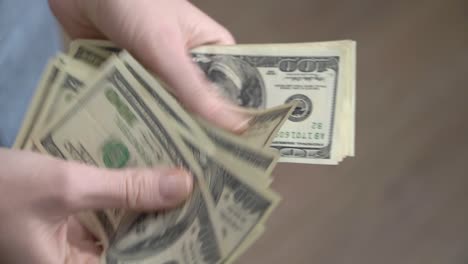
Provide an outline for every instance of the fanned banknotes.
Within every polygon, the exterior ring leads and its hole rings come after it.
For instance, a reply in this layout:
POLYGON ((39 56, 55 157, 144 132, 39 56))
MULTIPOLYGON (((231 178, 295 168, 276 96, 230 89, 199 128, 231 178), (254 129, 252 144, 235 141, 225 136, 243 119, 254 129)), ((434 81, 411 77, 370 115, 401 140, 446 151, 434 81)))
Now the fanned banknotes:
POLYGON ((351 41, 287 44, 218 46, 201 47, 190 51, 193 60, 219 89, 220 93, 245 109, 245 113, 251 117, 248 128, 240 134, 234 134, 219 128, 185 109, 155 74, 148 71, 128 52, 108 41, 98 40, 76 40, 71 43, 67 54, 60 53, 49 62, 17 137, 14 148, 32 150, 67 160, 71 160, 106 168, 150 167, 162 165, 183 167, 195 176, 194 191, 190 198, 178 208, 163 212, 146 213, 132 212, 111 208, 99 211, 79 213, 78 218, 103 244, 102 263, 113 264, 148 263, 171 263, 190 264, 232 263, 266 231, 266 221, 282 198, 270 188, 272 172, 278 162, 318 164, 338 164, 345 156, 354 156, 355 60, 355 43, 351 41))

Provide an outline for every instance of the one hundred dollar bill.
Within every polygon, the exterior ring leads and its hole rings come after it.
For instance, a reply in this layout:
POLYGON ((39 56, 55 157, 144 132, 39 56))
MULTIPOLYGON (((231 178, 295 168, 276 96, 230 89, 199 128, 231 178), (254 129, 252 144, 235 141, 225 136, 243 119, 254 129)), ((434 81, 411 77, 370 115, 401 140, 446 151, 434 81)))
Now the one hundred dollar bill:
POLYGON ((280 161, 319 164, 337 164, 344 156, 354 156, 355 46, 354 41, 341 41, 337 42, 261 45, 207 46, 198 48, 192 51, 193 60, 197 63, 211 81, 215 83, 223 95, 235 103, 248 108, 269 108, 296 100, 298 105, 272 141, 271 146, 279 150, 281 156, 280 161))
MULTIPOLYGON (((182 132, 183 141, 194 157, 209 188, 217 212, 220 216, 222 238, 221 243, 225 253, 229 254, 237 249, 249 235, 254 230, 267 218, 278 202, 279 196, 264 188, 264 184, 257 184, 256 180, 271 172, 277 158, 270 150, 256 151, 244 143, 238 149, 226 147, 230 151, 238 155, 229 155, 214 141, 217 151, 213 152, 207 143, 211 142, 213 137, 204 133, 206 129, 202 131, 200 127, 166 90, 142 67, 126 52, 118 56, 125 64, 127 68, 139 82, 152 96, 162 112, 166 114, 173 123, 182 132), (246 155, 256 155, 259 159, 264 158, 264 162, 256 167, 251 166, 255 158, 246 155), (244 159, 245 163, 236 161, 244 159)), ((232 144, 239 143, 232 138, 228 138, 225 134, 224 139, 232 144)))
POLYGON ((192 156, 181 147, 182 143, 175 133, 170 133, 171 123, 155 104, 151 97, 120 61, 116 57, 100 74, 90 90, 82 96, 71 110, 65 114, 35 141, 41 151, 69 160, 76 160, 100 167, 115 168, 143 166, 172 165, 184 167, 192 173, 196 179, 192 196, 182 208, 165 213, 139 214, 131 221, 123 223, 113 223, 109 216, 103 215, 109 223, 102 223, 108 240, 108 248, 104 258, 107 263, 164 263, 172 261, 179 263, 215 263, 222 259, 219 230, 216 212, 204 179, 196 162, 190 160, 192 156))
MULTIPOLYGON (((227 160, 235 164, 234 166, 240 168, 248 167, 250 169, 255 169, 259 171, 256 175, 261 175, 261 177, 269 177, 274 169, 279 157, 277 152, 268 148, 256 148, 237 135, 228 132, 200 118, 197 119, 197 120, 213 143, 215 143, 218 151, 217 155, 222 159, 227 160)), ((260 180, 270 183, 271 179, 267 178, 263 178, 260 180)), ((182 130, 181 132, 182 136, 189 137, 182 130)))
POLYGON ((127 69, 140 84, 151 96, 151 97, 164 113, 180 127, 195 137, 199 142, 203 142, 205 152, 206 151, 213 151, 214 147, 212 142, 200 125, 194 120, 190 113, 186 111, 172 95, 162 86, 162 82, 158 80, 134 59, 128 52, 124 51, 119 54, 119 57, 125 65, 127 69))
MULTIPOLYGON (((244 143, 240 144, 239 140, 223 134, 224 148, 220 148, 221 140, 213 141, 214 135, 206 134, 201 134, 200 126, 194 122, 189 114, 179 106, 176 100, 142 67, 126 52, 119 56, 124 62, 127 68, 134 76, 147 90, 153 97, 162 111, 172 120, 182 134, 183 140, 202 170, 201 175, 203 175, 215 202, 216 211, 220 216, 222 235, 222 246, 226 254, 234 252, 248 238, 250 233, 258 227, 269 215, 279 200, 279 196, 268 190, 261 184, 257 184, 256 180, 269 174, 276 163, 278 157, 269 150, 256 150, 244 143), (218 151, 213 152, 206 146, 207 140, 215 142, 218 151), (262 162, 255 162, 263 158, 262 162), (239 144, 237 149, 235 144, 239 144)), ((218 130, 218 138, 223 133, 218 130)), ((271 112, 278 112, 274 108, 271 112)), ((206 126, 203 131, 207 132, 206 126)), ((268 111, 259 111, 263 113, 268 111)))
POLYGON ((96 48, 107 52, 115 53, 119 53, 123 50, 117 46, 112 42, 107 40, 82 39, 78 39, 76 40, 75 40, 70 43, 70 47, 69 49, 71 54, 72 54, 78 50, 83 46, 88 47, 96 48))
POLYGON ((253 231, 264 223, 278 203, 280 199, 278 195, 257 181, 261 176, 255 175, 258 171, 252 170, 247 166, 243 167, 239 167, 233 161, 238 157, 234 156, 230 157, 216 153, 212 154, 204 153, 201 144, 190 137, 184 137, 183 141, 190 150, 198 163, 203 170, 202 175, 204 176, 215 204, 216 211, 220 216, 220 225, 222 232, 221 243, 227 257, 233 254, 250 236, 253 231))
POLYGON ((68 55, 77 60, 87 64, 93 67, 98 68, 108 60, 113 53, 113 52, 93 46, 89 45, 83 45, 78 42, 74 42, 69 51, 68 55))
MULTIPOLYGON (((221 92, 235 103, 248 108, 270 108, 290 102, 297 102, 297 107, 277 127, 266 141, 262 137, 256 139, 255 135, 265 136, 262 125, 251 129, 244 134, 254 144, 265 144, 277 149, 281 156, 280 161, 317 164, 336 164, 347 156, 354 156, 355 126, 355 41, 336 41, 334 42, 286 44, 269 44, 201 47, 192 51, 193 59, 213 82, 219 87, 221 92)), ((114 52, 121 50, 109 41, 95 40, 78 40, 73 43, 71 51, 74 57, 95 65, 99 65, 114 52)), ((274 125, 276 122, 265 122, 264 124, 274 125)))
MULTIPOLYGON (((60 67, 57 78, 51 88, 51 92, 46 100, 39 116, 36 122, 41 129, 46 127, 52 123, 55 119, 65 112, 71 107, 78 96, 83 93, 83 90, 87 89, 86 83, 91 79, 96 72, 95 68, 91 67, 84 63, 72 59, 67 56, 62 56, 62 60, 66 62, 65 64, 60 67)), ((40 131, 36 131, 36 133, 40 133, 40 131)))
POLYGON ((150 72, 126 51, 109 41, 101 40, 76 40, 71 43, 68 55, 60 54, 49 63, 17 137, 15 147, 49 154, 62 159, 79 161, 92 166, 116 169, 134 167, 173 166, 184 168, 192 174, 195 180, 193 193, 183 206, 163 212, 143 213, 109 208, 101 211, 83 212, 78 215, 81 222, 98 238, 104 249, 101 262, 108 264, 130 264, 175 263, 184 264, 233 263, 265 230, 265 223, 280 200, 280 196, 270 189, 271 175, 277 161, 316 164, 338 164, 345 156, 354 156, 355 96, 355 42, 343 41, 315 43, 245 45, 200 47, 192 50, 192 59, 226 98, 245 108, 245 113, 251 117, 248 128, 237 135, 224 130, 185 109, 155 73, 150 72))
POLYGON ((21 127, 14 144, 12 148, 30 150, 35 150, 33 143, 34 134, 38 132, 42 128, 40 122, 41 116, 44 115, 44 110, 48 107, 48 103, 50 103, 51 94, 53 94, 55 85, 59 78, 64 67, 71 62, 64 53, 60 53, 50 60, 43 74, 28 110, 25 116, 21 127))

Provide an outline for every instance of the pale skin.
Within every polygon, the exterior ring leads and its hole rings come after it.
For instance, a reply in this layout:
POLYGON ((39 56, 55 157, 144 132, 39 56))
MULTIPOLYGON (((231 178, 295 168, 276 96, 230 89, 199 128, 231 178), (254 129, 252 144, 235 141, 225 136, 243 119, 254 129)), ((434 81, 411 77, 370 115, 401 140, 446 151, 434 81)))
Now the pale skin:
MULTIPOLYGON (((79 223, 74 216, 79 212, 104 208, 118 208, 149 211, 171 208, 183 202, 193 189, 192 176, 180 169, 160 167, 143 169, 108 170, 60 160, 34 153, 0 149, 0 255, 3 263, 71 264, 76 263, 98 263, 101 250, 92 236, 79 223)), ((228 130, 239 132, 246 128, 248 120, 241 110, 222 99, 190 60, 188 53, 190 49, 203 44, 233 44, 234 40, 228 31, 186 0, 49 0, 50 6, 67 33, 73 38, 96 38, 109 39, 132 53, 150 70, 154 72, 164 80, 187 109, 228 130)))

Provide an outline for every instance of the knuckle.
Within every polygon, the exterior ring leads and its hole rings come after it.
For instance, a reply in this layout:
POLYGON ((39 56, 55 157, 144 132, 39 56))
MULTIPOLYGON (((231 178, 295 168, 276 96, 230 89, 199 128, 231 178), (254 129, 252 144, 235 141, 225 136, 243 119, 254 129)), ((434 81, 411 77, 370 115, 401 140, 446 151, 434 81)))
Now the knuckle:
POLYGON ((179 38, 180 34, 180 32, 172 25, 165 23, 161 23, 152 28, 151 32, 149 32, 150 36, 150 37, 146 39, 149 41, 148 45, 151 45, 151 47, 156 48, 167 47, 171 47, 177 44, 175 41, 179 38))
POLYGON ((142 173, 132 170, 127 171, 123 181, 124 182, 123 187, 123 194, 124 200, 123 202, 125 206, 129 208, 138 209, 144 207, 147 200, 147 195, 145 191, 147 188, 147 183, 146 179, 142 173))
POLYGON ((173 27, 157 25, 144 33, 138 33, 134 38, 133 52, 138 55, 139 59, 143 62, 143 64, 152 70, 160 74, 166 69, 162 66, 168 63, 166 58, 169 54, 168 53, 179 49, 178 45, 180 44, 180 38, 177 31, 173 27))

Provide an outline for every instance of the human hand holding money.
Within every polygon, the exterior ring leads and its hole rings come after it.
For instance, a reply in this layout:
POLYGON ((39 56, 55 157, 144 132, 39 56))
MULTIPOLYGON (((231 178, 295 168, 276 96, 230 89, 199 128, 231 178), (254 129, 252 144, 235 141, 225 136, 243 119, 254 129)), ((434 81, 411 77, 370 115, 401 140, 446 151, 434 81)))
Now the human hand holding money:
MULTIPOLYGON (((80 220, 98 238, 105 248, 102 258, 102 263, 162 263, 173 261, 180 263, 213 263, 232 262, 260 236, 265 229, 264 223, 279 202, 279 196, 268 187, 272 180, 270 175, 280 155, 269 146, 274 146, 276 137, 290 119, 299 106, 296 100, 262 110, 243 110, 251 117, 248 128, 240 134, 234 134, 217 127, 197 115, 187 111, 172 94, 166 91, 165 85, 126 51, 107 41, 81 40, 72 43, 68 55, 60 54, 50 62, 17 140, 16 147, 27 146, 24 142, 34 140, 34 148, 38 151, 68 160, 75 160, 99 167, 114 168, 171 166, 180 167, 194 175, 194 192, 189 200, 180 208, 162 213, 142 213, 111 208, 80 214, 80 220), (36 113, 44 118, 32 119, 36 113)), ((322 52, 323 47, 345 49, 349 42, 341 42, 345 47, 340 47, 339 43, 305 44, 311 54, 317 49, 322 52)), ((345 132, 353 124, 340 119, 341 133, 345 132)), ((328 115, 332 117, 340 117, 339 113, 347 109, 336 105, 336 111, 328 115)), ((278 45, 275 53, 287 53, 280 49, 288 45, 278 45)), ((353 94, 352 87, 343 86, 346 93, 353 94)), ((272 91, 270 86, 265 86, 265 93, 272 91)), ((337 101, 346 106, 341 96, 337 101)), ((243 52, 250 53, 252 45, 243 52)), ((223 50, 228 54, 232 46, 223 50)), ((202 55, 201 48, 195 51, 202 55)), ((217 69, 228 70, 218 65, 217 69)), ((328 100, 326 96, 317 100, 328 100)), ((253 101, 260 99, 250 96, 253 101)), ((344 66, 348 59, 344 56, 344 66)), ((320 102, 325 105, 330 102, 320 102)))
POLYGON ((243 115, 239 108, 220 97, 217 92, 193 63, 188 55, 190 49, 207 44, 229 45, 234 44, 234 40, 229 31, 186 0, 156 0, 150 1, 104 0, 100 1, 90 0, 50 0, 51 6, 54 12, 72 38, 108 38, 118 45, 129 51, 146 67, 164 81, 186 108, 193 112, 198 113, 208 120, 226 129, 239 132, 246 128, 248 116, 243 115), (203 100, 194 100, 194 98, 203 98, 203 100))
POLYGON ((4 239, 0 240, 0 252, 3 263, 44 263, 51 264, 74 263, 98 263, 102 251, 91 234, 76 220, 76 214, 85 210, 94 210, 102 208, 116 208, 136 210, 151 210, 166 209, 177 205, 187 198, 192 187, 192 178, 184 171, 166 168, 111 170, 92 167, 77 163, 64 161, 34 153, 0 149, 0 192, 6 199, 0 199, 0 210, 1 220, 0 231, 4 239), (32 167, 35 173, 30 173, 32 167))
MULTIPOLYGON (((69 206, 43 209, 56 216, 53 223, 45 222, 51 230, 64 230, 66 216, 75 212, 80 222, 96 237, 105 249, 101 252, 91 250, 93 259, 99 254, 101 263, 230 263, 243 253, 265 230, 265 222, 281 199, 270 187, 272 171, 278 161, 318 164, 335 164, 345 157, 354 155, 354 41, 307 44, 218 46, 214 45, 194 48, 204 44, 234 44, 233 39, 227 31, 186 1, 133 1, 51 0, 51 5, 66 29, 74 37, 110 37, 114 42, 88 40, 74 41, 68 54, 60 54, 50 61, 16 140, 15 148, 35 151, 54 156, 58 159, 40 157, 34 154, 6 154, 31 165, 61 168, 60 164, 71 164, 74 173, 55 173, 37 169, 38 180, 50 175, 64 178, 52 178, 56 188, 71 175, 87 175, 80 180, 72 181, 70 185, 86 194, 70 200, 73 193, 51 198, 44 194, 46 201, 65 199, 69 206), (168 168, 179 168, 193 176, 192 193, 186 202, 172 210, 154 211, 166 206, 158 192, 149 191, 155 184, 139 173, 168 168), (114 186, 137 187, 138 193, 118 203, 110 202, 106 195, 95 195, 103 181, 108 183, 107 192, 114 186), (86 206, 76 200, 87 200, 86 206), (141 209, 153 209, 145 213, 141 209)), ((20 248, 24 242, 37 246, 32 252, 47 264, 67 257, 71 262, 76 251, 64 251, 30 238, 10 245, 11 249, 20 248)), ((8 257, 27 263, 30 256, 10 250, 8 257)), ((19 224, 29 225, 11 216, 12 230, 19 224)), ((63 246, 64 236, 59 231, 58 244, 63 246)), ((34 215, 23 215, 36 223, 34 215)), ((52 185, 47 178, 43 184, 52 185)))
MULTIPOLYGON (((88 0, 50 0, 51 7, 69 34, 74 38, 92 37, 112 39, 115 44, 106 49, 111 50, 116 46, 124 48, 134 55, 142 65, 154 73, 190 112, 196 113, 222 128, 244 134, 255 141, 260 142, 254 135, 262 134, 257 128, 244 133, 251 116, 235 106, 254 108, 269 108, 293 101, 297 102, 298 106, 282 127, 269 142, 263 143, 280 151, 281 162, 316 164, 337 164, 348 156, 354 156, 355 126, 355 83, 356 49, 354 41, 336 41, 320 43, 304 43, 280 45, 234 45, 234 39, 226 29, 185 0, 163 1, 88 0), (188 53, 206 76, 205 78, 188 58, 188 53), (199 48, 205 44, 211 45, 199 48)), ((102 63, 103 58, 92 63, 102 63)))

